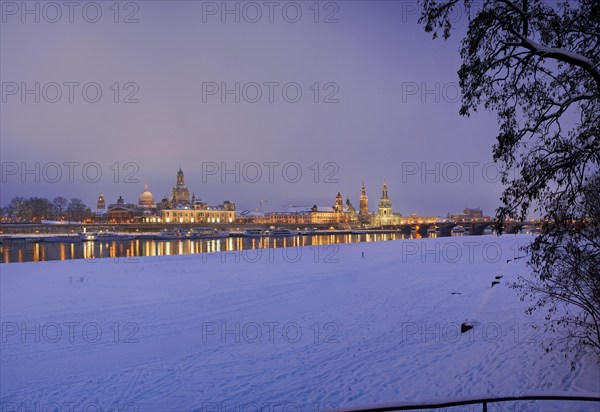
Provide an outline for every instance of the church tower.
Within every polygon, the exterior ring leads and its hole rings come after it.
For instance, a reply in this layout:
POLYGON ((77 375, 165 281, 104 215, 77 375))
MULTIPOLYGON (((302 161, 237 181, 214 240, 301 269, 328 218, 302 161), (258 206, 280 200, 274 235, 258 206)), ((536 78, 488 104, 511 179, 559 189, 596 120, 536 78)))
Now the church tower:
POLYGON ((346 209, 349 213, 354 214, 356 214, 356 212, 353 206, 350 202, 349 198, 347 196, 346 203, 346 209))
POLYGON ((367 217, 369 214, 368 202, 368 198, 366 194, 366 190, 365 188, 364 181, 363 179, 362 187, 359 204, 359 214, 363 217, 367 217))
POLYGON ((379 202, 378 207, 378 215, 381 220, 382 224, 386 224, 390 219, 392 215, 392 208, 390 200, 388 196, 387 184, 385 180, 382 189, 382 195, 379 202))
POLYGON ((344 211, 343 202, 343 198, 339 191, 338 194, 337 193, 334 209, 335 211, 340 213, 344 211))
POLYGON ((98 196, 97 203, 97 210, 104 210, 106 207, 105 203, 105 199, 102 193, 101 192, 98 196))
POLYGON ((177 173, 176 185, 172 191, 172 200, 173 206, 179 205, 186 206, 190 205, 190 195, 188 190, 184 183, 184 174, 180 167, 177 173))

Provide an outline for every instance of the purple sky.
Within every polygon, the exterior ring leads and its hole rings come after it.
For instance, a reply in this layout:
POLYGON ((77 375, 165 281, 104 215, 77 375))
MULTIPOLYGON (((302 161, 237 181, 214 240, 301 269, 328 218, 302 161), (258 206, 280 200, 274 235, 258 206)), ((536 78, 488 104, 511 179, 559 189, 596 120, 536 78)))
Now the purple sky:
MULTIPOLYGON (((494 166, 489 167, 496 130, 495 115, 481 112, 468 118, 458 116, 457 79, 459 40, 464 33, 465 16, 457 16, 459 27, 449 41, 435 40, 418 25, 413 1, 377 1, 321 2, 317 24, 312 1, 277 2, 271 23, 268 8, 258 1, 263 16, 252 24, 256 11, 242 2, 227 2, 228 9, 240 8, 240 23, 230 14, 224 24, 219 13, 222 2, 180 1, 141 1, 122 4, 117 23, 110 2, 98 2, 103 13, 98 23, 90 23, 96 11, 80 2, 70 23, 67 7, 54 24, 56 9, 40 9, 40 23, 33 14, 22 15, 22 2, 3 2, 0 39, 2 95, 0 126, 2 173, 1 205, 6 205, 13 196, 80 197, 91 207, 100 191, 112 204, 119 195, 133 203, 147 182, 157 201, 172 189, 179 166, 183 169, 188 188, 211 205, 230 199, 241 209, 255 209, 263 198, 266 210, 281 210, 290 205, 331 205, 338 190, 357 207, 361 183, 364 178, 372 210, 376 209, 383 179, 387 179, 394 212, 439 215, 462 210, 465 206, 480 207, 489 215, 496 209, 501 189, 494 166), (239 104, 232 93, 223 104, 220 93, 203 96, 203 89, 216 84, 232 88, 240 82, 239 104), (103 95, 97 103, 85 102, 81 86, 92 81, 99 85, 103 95), (21 96, 22 85, 33 90, 37 81, 40 91, 21 96), (259 84, 262 96, 257 103, 247 102, 257 95, 253 83, 259 84), (296 4, 303 12, 297 24, 286 21, 294 18, 296 4), (122 102, 137 86, 136 103, 122 102), (297 84, 303 94, 295 104, 287 101, 294 98, 297 84), (78 82, 70 103, 68 82, 78 82), (270 103, 268 82, 278 82, 270 103), (59 83, 62 96, 55 104, 56 88, 52 82, 59 83), (122 23, 131 12, 138 23, 122 23), (331 12, 338 23, 322 22, 331 12), (70 180, 68 162, 77 162, 70 180), (23 167, 35 170, 39 170, 22 176, 23 167), (235 171, 221 176, 222 166, 235 171), (115 104, 115 82, 121 91, 115 104), (204 13, 216 6, 217 15, 204 13), (315 82, 320 90, 315 104, 315 82), (339 102, 323 103, 327 96, 339 102), (115 163, 122 170, 115 177, 115 163), (103 176, 95 177, 99 166, 103 176), (288 94, 281 94, 286 83, 288 94)), ((94 99, 95 89, 90 86, 86 98, 94 99)))

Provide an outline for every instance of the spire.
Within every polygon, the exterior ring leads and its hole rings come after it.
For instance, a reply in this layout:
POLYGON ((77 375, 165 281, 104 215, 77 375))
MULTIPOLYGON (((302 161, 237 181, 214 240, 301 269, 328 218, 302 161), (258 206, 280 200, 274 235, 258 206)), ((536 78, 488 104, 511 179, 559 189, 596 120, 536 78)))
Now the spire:
POLYGON ((368 198, 366 194, 365 183, 364 185, 364 180, 363 178, 362 184, 361 193, 359 201, 359 211, 360 215, 364 218, 369 215, 368 204, 368 198))
POLYGON ((184 184, 184 174, 181 168, 182 167, 180 167, 177 173, 176 185, 179 186, 183 186, 184 184))
POLYGON ((144 186, 144 191, 148 191, 148 185, 147 182, 144 186))
POLYGON ((343 198, 340 192, 338 192, 336 196, 334 209, 338 212, 342 212, 343 210, 343 198))
POLYGON ((387 198, 388 196, 388 192, 386 180, 384 178, 384 181, 382 189, 382 198, 387 198))

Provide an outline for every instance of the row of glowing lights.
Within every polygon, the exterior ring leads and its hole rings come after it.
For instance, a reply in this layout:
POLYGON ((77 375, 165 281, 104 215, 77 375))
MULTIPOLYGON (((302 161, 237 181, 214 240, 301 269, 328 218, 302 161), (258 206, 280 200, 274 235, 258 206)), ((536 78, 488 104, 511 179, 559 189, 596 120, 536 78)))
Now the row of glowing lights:
MULTIPOLYGON (((207 218, 206 222, 209 223, 221 223, 221 219, 219 218, 207 218)), ((191 219, 190 217, 189 222, 188 222, 183 218, 179 218, 179 222, 178 223, 195 223, 195 219, 192 217, 191 219)), ((152 218, 151 217, 150 222, 154 223, 156 222, 160 223, 161 222, 161 218, 152 218)), ((172 222, 170 217, 166 217, 168 218, 165 218, 165 223, 175 223, 175 221, 172 222)), ((227 223, 233 223, 233 218, 229 218, 227 223)), ((204 221, 199 221, 202 222, 204 221)))
MULTIPOLYGON (((83 259, 94 259, 98 257, 108 257, 113 258, 139 256, 164 256, 182 254, 193 254, 243 250, 249 249, 298 247, 303 246, 316 246, 339 243, 352 243, 352 234, 340 235, 331 234, 307 237, 291 237, 275 238, 263 237, 255 239, 236 238, 205 240, 193 240, 159 241, 149 240, 142 246, 139 240, 133 240, 127 244, 120 242, 83 242, 83 259), (139 254, 140 249, 145 249, 145 254, 139 254), (96 245, 99 251, 96 255, 96 245), (105 250, 109 253, 106 256, 105 250)), ((76 254, 74 242, 68 245, 64 243, 47 244, 43 245, 37 243, 33 245, 33 261, 60 260, 72 259, 76 254), (58 247, 57 253, 49 253, 50 249, 58 247)), ((402 234, 366 234, 365 241, 370 242, 383 240, 402 239, 409 236, 402 234)), ((24 262, 24 248, 19 248, 17 252, 17 262, 24 262)), ((10 263, 9 247, 2 247, 4 251, 4 263, 10 263)), ((420 238, 419 234, 411 236, 415 238, 420 238)))

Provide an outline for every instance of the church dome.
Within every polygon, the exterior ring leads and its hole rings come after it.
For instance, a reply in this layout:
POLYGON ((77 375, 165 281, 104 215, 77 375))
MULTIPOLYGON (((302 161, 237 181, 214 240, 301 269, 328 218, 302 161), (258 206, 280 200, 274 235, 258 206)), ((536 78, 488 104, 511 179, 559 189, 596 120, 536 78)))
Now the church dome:
POLYGON ((144 192, 140 194, 139 198, 138 203, 141 206, 153 206, 154 204, 154 199, 152 194, 148 189, 147 183, 144 188, 144 192))

